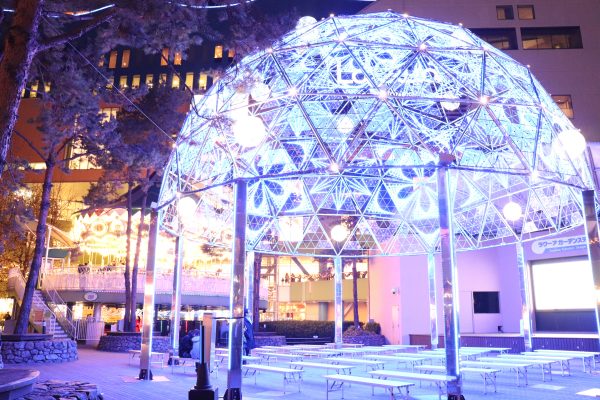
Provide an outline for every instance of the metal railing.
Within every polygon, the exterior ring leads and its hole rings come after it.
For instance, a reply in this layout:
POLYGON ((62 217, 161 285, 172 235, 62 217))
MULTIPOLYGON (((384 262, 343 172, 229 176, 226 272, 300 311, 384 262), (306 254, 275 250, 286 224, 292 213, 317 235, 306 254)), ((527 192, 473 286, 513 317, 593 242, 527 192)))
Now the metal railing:
MULTIPOLYGON (((44 321, 40 321, 35 319, 36 312, 42 313, 45 316, 48 312, 52 315, 49 319, 43 318, 49 322, 46 326, 46 333, 54 334, 56 318, 51 310, 43 303, 41 304, 33 302, 32 305, 32 311, 29 316, 29 321, 36 332, 41 333, 44 331, 44 321)), ((13 291, 16 294, 17 302, 22 305, 26 284, 25 280, 21 272, 18 268, 10 268, 8 275, 8 289, 13 291)))
MULTIPOLYGON (((124 283, 123 270, 119 268, 108 269, 92 267, 80 270, 76 268, 59 268, 46 270, 41 282, 43 290, 74 291, 111 292, 115 293, 124 292, 124 283)), ((213 296, 229 296, 230 286, 229 274, 206 274, 184 270, 181 279, 181 290, 183 294, 190 295, 213 296)), ((172 271, 156 273, 156 294, 172 294, 172 282, 173 278, 172 271)), ((145 282, 145 270, 138 271, 137 282, 138 293, 143 293, 145 282)), ((261 300, 267 300, 267 287, 266 282, 261 282, 261 300)))
POLYGON ((71 338, 78 339, 77 331, 76 327, 73 323, 73 315, 71 310, 60 296, 56 290, 48 286, 42 287, 42 294, 46 300, 46 304, 54 316, 56 320, 61 326, 67 335, 71 338))

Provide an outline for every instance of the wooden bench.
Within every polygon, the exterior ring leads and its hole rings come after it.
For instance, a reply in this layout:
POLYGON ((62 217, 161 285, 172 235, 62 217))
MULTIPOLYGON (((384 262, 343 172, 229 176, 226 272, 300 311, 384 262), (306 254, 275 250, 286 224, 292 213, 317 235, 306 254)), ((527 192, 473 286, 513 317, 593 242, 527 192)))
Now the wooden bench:
POLYGON ((600 352, 573 351, 563 350, 539 349, 533 351, 545 355, 558 356, 570 356, 574 358, 579 358, 582 360, 583 368, 583 372, 587 372, 591 373, 595 369, 596 365, 596 357, 600 356, 600 352))
POLYGON ((428 357, 412 357, 414 356, 407 357, 403 355, 398 354, 396 355, 369 355, 364 357, 365 359, 383 361, 391 361, 397 363, 398 367, 402 364, 404 364, 414 370, 415 365, 422 365, 424 361, 428 360, 428 357))
POLYGON ((292 368, 303 369, 310 368, 321 369, 325 369, 326 373, 331 370, 335 371, 336 374, 345 374, 350 375, 352 370, 356 366, 337 364, 318 363, 312 362, 291 362, 290 365, 292 368))
POLYGON ((371 371, 369 372, 372 376, 385 379, 390 378, 397 378, 409 380, 427 381, 437 384, 439 394, 441 395, 446 392, 447 383, 451 381, 457 379, 450 376, 439 374, 429 374, 409 372, 399 371, 377 370, 379 371, 371 371))
POLYGON ((283 376, 283 388, 284 394, 286 391, 286 385, 292 383, 298 383, 298 391, 301 391, 302 375, 304 371, 300 369, 288 368, 284 368, 278 367, 259 364, 246 364, 241 366, 244 371, 244 376, 255 376, 255 385, 256 383, 256 377, 258 372, 268 372, 280 374, 283 376))
POLYGON ((384 368, 384 361, 348 358, 332 357, 334 358, 326 358, 325 361, 328 361, 334 364, 338 364, 343 363, 349 365, 360 365, 365 366, 365 371, 368 371, 370 367, 371 370, 382 369, 384 368))
POLYGON ((342 392, 342 400, 344 397, 344 383, 371 386, 373 393, 375 387, 383 388, 390 393, 390 399, 395 399, 396 394, 393 390, 397 390, 397 394, 402 395, 402 388, 405 388, 406 392, 406 398, 409 398, 409 387, 414 385, 414 383, 391 380, 378 379, 348 375, 340 375, 338 374, 334 375, 325 375, 326 383, 326 400, 328 400, 329 393, 334 391, 341 390, 342 392), (331 380, 331 386, 329 383, 331 380))
MULTIPOLYGON (((166 353, 155 352, 151 352, 150 355, 150 364, 160 364, 161 368, 163 368, 164 364, 165 355, 166 353)), ((132 362, 136 356, 141 358, 141 350, 129 350, 129 364, 130 366, 132 362)))
MULTIPOLYGON (((484 385, 484 393, 487 393, 487 388, 489 384, 492 384, 494 388, 494 392, 498 391, 497 390, 496 383, 496 374, 501 371, 497 369, 486 368, 462 367, 460 369, 461 376, 464 380, 465 373, 479 373, 483 379, 484 385)), ((426 373, 439 372, 446 372, 446 366, 438 365, 423 365, 421 366, 416 366, 415 369, 422 371, 426 373)))
POLYGON ((517 386, 520 386, 520 377, 524 378, 525 385, 528 385, 527 370, 534 365, 528 362, 519 362, 507 363, 488 361, 462 361, 461 364, 461 368, 465 367, 484 368, 496 369, 502 371, 504 370, 515 371, 516 373, 517 386))
POLYGON ((542 380, 546 382, 546 375, 550 376, 550 380, 552 380, 552 365, 553 361, 545 360, 535 360, 530 358, 522 357, 518 355, 513 355, 506 357, 483 357, 479 358, 480 361, 485 362, 505 362, 510 364, 513 363, 528 363, 534 366, 540 367, 542 374, 542 380))
POLYGON ((302 361, 303 357, 302 355, 285 353, 260 353, 260 356, 268 364, 272 362, 276 362, 279 360, 286 360, 291 362, 296 361, 302 361))

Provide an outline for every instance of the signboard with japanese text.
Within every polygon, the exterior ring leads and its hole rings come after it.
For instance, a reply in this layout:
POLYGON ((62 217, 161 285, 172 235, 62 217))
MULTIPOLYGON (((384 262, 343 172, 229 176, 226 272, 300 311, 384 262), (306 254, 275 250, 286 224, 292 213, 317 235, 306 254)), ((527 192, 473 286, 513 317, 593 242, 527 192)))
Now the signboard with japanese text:
POLYGON ((540 239, 532 242, 531 248, 533 253, 538 255, 562 252, 578 250, 586 250, 587 246, 587 242, 585 236, 572 236, 568 237, 540 239))

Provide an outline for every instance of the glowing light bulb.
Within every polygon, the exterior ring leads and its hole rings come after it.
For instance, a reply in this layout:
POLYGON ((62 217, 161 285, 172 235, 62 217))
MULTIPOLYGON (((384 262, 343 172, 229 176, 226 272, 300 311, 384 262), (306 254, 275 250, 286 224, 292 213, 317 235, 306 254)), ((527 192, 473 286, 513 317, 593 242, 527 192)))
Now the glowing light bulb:
POLYGON ((339 173, 340 171, 339 165, 336 163, 332 163, 330 166, 330 170, 335 173, 339 173))
POLYGON ((586 140, 585 139, 581 132, 575 129, 572 129, 563 131, 558 135, 558 139, 560 143, 566 151, 570 158, 577 158, 581 157, 585 150, 587 146, 586 140))
POLYGON ((295 28, 297 30, 304 30, 309 27, 310 27, 318 22, 317 21, 314 17, 310 16, 302 16, 298 21, 295 28))
POLYGON ((186 196, 178 200, 177 209, 178 213, 181 218, 191 218, 194 214, 196 210, 197 205, 194 199, 190 196, 186 196))
POLYGON ((378 92, 378 98, 383 101, 384 100, 386 100, 388 96, 388 92, 386 88, 380 88, 378 92))
POLYGON ((343 31, 345 32, 341 32, 338 37, 338 41, 341 42, 342 42, 347 39, 348 35, 347 32, 343 31))
POLYGON ((331 229, 331 237, 334 241, 338 242, 342 242, 343 241, 348 237, 349 233, 348 229, 344 225, 340 224, 338 224, 331 229))
POLYGON ((425 43, 421 43, 419 46, 419 50, 422 51, 423 51, 427 50, 427 45, 425 43))
POLYGON ((266 135, 266 130, 261 118, 254 116, 246 116, 245 118, 241 118, 235 121, 232 128, 235 140, 240 146, 247 148, 255 147, 262 142, 266 135))
POLYGON ((460 106, 460 102, 456 101, 441 101, 440 104, 445 110, 449 111, 453 111, 457 110, 460 106))
POLYGON ((480 104, 483 105, 487 105, 489 102, 489 96, 482 95, 479 99, 480 104))
POLYGON ((262 102, 267 101, 271 93, 271 91, 270 87, 266 84, 262 82, 256 82, 252 87, 250 94, 255 101, 262 102))
POLYGON ((504 206, 502 211, 505 218, 510 221, 516 221, 520 219, 522 215, 522 211, 521 207, 518 203, 511 201, 510 201, 504 206))
POLYGON ((291 96, 296 96, 298 93, 298 91, 296 87, 290 87, 288 90, 288 94, 291 96))
POLYGON ((354 128, 354 124, 353 120, 349 117, 345 115, 337 121, 337 131, 343 134, 346 135, 352 132, 354 128))

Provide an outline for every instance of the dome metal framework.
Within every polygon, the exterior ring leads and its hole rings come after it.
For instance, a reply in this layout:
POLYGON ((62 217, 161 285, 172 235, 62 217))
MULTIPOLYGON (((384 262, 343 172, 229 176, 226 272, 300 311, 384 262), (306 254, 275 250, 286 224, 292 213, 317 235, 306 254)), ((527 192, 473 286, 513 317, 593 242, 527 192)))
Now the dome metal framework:
POLYGON ((456 251, 506 244, 567 230, 583 223, 580 191, 592 187, 590 171, 582 150, 586 146, 582 137, 528 69, 462 27, 389 12, 351 16, 331 17, 319 22, 306 18, 271 48, 246 57, 217 81, 187 118, 167 167, 160 197, 162 228, 215 246, 231 246, 234 208, 232 185, 238 179, 248 180, 246 249, 275 254, 358 257, 368 255, 396 255, 430 253, 440 250, 437 174, 441 159, 447 159, 456 251))

